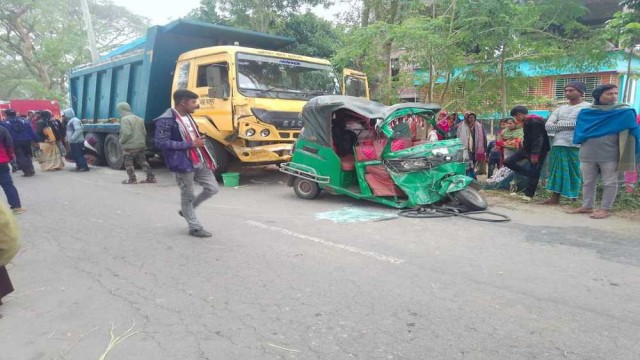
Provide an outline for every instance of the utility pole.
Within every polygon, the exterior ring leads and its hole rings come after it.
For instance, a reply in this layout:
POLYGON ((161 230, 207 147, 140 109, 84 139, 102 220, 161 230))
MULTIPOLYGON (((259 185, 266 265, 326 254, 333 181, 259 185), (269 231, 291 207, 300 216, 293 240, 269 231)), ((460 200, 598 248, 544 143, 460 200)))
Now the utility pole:
POLYGON ((91 56, 92 62, 97 61, 99 56, 97 51, 96 44, 95 34, 93 28, 91 16, 87 0, 80 0, 81 5, 85 24, 88 37, 88 44, 91 56))

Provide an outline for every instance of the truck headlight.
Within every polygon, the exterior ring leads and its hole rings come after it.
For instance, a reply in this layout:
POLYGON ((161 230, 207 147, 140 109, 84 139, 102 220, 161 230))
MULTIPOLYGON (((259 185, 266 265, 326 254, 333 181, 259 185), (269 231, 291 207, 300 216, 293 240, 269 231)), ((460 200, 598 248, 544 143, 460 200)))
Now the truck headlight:
POLYGON ((250 137, 254 136, 256 132, 253 128, 250 128, 245 131, 245 136, 250 137))
POLYGON ((268 137, 270 135, 270 131, 267 129, 263 129, 260 133, 261 136, 264 137, 268 137))

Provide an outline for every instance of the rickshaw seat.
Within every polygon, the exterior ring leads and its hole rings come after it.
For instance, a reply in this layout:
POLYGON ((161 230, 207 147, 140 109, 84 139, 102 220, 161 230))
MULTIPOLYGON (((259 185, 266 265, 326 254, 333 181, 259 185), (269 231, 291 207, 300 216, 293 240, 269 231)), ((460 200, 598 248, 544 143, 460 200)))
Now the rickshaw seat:
POLYGON ((398 138, 393 140, 391 146, 391 151, 397 151, 409 148, 413 146, 412 140, 409 138, 404 137, 402 138, 398 138))
MULTIPOLYGON (((375 140, 361 143, 356 146, 356 158, 358 161, 381 160, 381 155, 387 142, 387 139, 378 139, 380 140, 375 140)), ((400 138, 392 141, 391 148, 392 151, 396 151, 412 147, 412 143, 411 139, 405 138, 400 138)))
POLYGON ((405 196, 404 192, 396 186, 391 177, 388 173, 384 165, 370 165, 365 168, 365 179, 371 188, 372 191, 375 196, 405 196))
POLYGON ((355 169, 355 159, 354 155, 350 154, 340 158, 341 165, 341 169, 344 171, 354 171, 355 169))

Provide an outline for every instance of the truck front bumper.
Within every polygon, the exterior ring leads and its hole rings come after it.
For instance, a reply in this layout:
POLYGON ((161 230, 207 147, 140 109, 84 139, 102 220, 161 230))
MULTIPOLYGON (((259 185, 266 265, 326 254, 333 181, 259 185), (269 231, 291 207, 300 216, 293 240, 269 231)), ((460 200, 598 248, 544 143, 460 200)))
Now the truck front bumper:
POLYGON ((291 160, 292 146, 294 145, 290 143, 282 143, 278 144, 272 144, 260 146, 248 147, 241 146, 234 144, 231 146, 237 158, 241 161, 247 163, 274 163, 287 162, 291 160))

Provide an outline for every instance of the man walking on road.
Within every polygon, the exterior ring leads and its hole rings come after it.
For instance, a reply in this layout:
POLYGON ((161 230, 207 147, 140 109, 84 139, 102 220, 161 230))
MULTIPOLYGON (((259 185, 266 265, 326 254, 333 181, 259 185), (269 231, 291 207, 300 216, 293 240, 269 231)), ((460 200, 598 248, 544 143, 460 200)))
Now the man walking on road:
POLYGON ((596 219, 603 219, 609 217, 617 194, 619 176, 620 172, 635 170, 635 159, 640 149, 640 131, 636 118, 636 111, 625 104, 617 103, 618 95, 618 86, 611 84, 605 84, 597 87, 593 92, 594 104, 589 108, 581 110, 578 115, 574 137, 574 142, 581 145, 579 154, 583 181, 583 206, 568 213, 592 213, 591 218, 596 219), (596 181, 599 173, 602 177, 603 191, 600 209, 594 211, 596 196, 596 181))
POLYGON ((219 188, 213 172, 215 165, 213 158, 205 146, 205 138, 200 135, 196 124, 191 115, 198 107, 198 95, 186 89, 179 89, 173 93, 174 107, 169 109, 154 121, 155 125, 155 143, 158 148, 163 150, 165 161, 169 169, 175 173, 177 182, 181 191, 181 209, 179 213, 187 221, 190 235, 197 237, 209 237, 213 235, 206 231, 196 217, 195 208, 203 202, 217 193, 219 188), (203 191, 195 197, 194 188, 195 182, 203 186, 203 191))
POLYGON ((127 172, 128 178, 121 183, 126 184, 137 184, 137 179, 135 173, 135 163, 137 162, 146 173, 146 179, 141 183, 156 183, 157 181, 152 172, 151 168, 146 159, 145 151, 146 149, 146 131, 143 119, 133 114, 130 105, 125 102, 121 102, 116 106, 121 116, 120 125, 120 133, 119 142, 123 150, 124 160, 124 165, 127 172))
POLYGON ((579 81, 572 81, 565 86, 564 93, 569 103, 561 106, 552 113, 545 126, 548 132, 555 133, 549 159, 549 178, 547 184, 547 189, 553 192, 552 198, 543 203, 547 205, 559 205, 561 196, 572 199, 578 198, 582 184, 582 177, 580 171, 579 146, 573 143, 574 131, 578 114, 582 109, 590 106, 591 104, 582 100, 586 89, 585 84, 579 81))
POLYGON ((9 164, 14 155, 14 151, 12 138, 8 130, 2 126, 0 126, 0 185, 3 189, 9 204, 14 214, 19 214, 24 212, 26 210, 21 206, 20 197, 12 179, 9 164))
POLYGON ((515 118, 517 122, 522 123, 524 133, 523 146, 515 154, 504 160, 504 165, 515 172, 528 177, 528 184, 524 191, 524 196, 520 197, 526 201, 531 201, 536 191, 543 163, 550 148, 548 136, 545 127, 545 122, 541 117, 534 115, 528 115, 528 109, 524 106, 516 106, 510 111, 511 116, 515 118), (527 162, 522 165, 521 162, 527 162))
POLYGON ((85 172, 90 170, 85 159, 83 146, 84 142, 83 127, 82 122, 76 117, 72 108, 69 108, 63 111, 63 117, 67 120, 66 129, 66 134, 70 147, 72 156, 76 164, 75 172, 85 172))
POLYGON ((13 141, 13 146, 17 164, 20 170, 23 171, 23 176, 28 177, 35 175, 33 160, 32 143, 36 140, 36 136, 31 125, 28 121, 18 117, 16 112, 12 109, 6 109, 5 112, 7 119, 4 124, 6 128, 9 132, 13 141))

